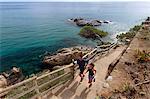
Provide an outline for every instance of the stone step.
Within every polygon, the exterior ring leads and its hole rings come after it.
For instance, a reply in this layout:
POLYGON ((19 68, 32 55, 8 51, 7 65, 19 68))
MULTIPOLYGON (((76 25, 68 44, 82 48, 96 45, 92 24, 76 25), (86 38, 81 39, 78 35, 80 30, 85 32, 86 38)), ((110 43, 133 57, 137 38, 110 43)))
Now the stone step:
POLYGON ((46 98, 49 99, 60 99, 60 98, 54 95, 52 97, 46 98))
POLYGON ((57 96, 67 87, 72 83, 72 81, 68 81, 65 83, 60 85, 54 89, 52 90, 52 94, 56 95, 57 96))
POLYGON ((69 99, 84 99, 82 97, 75 95, 74 96, 69 99))
POLYGON ((66 88, 67 89, 63 89, 65 90, 57 96, 61 99, 72 99, 70 98, 74 95, 74 91, 73 93, 70 89, 66 88))

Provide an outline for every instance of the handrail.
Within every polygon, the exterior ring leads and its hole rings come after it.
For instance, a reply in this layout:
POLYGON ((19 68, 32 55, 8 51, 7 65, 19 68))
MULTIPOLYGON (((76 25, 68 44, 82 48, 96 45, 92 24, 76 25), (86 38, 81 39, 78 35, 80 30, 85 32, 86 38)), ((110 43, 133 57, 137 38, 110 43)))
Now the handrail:
MULTIPOLYGON (((65 76, 67 75, 65 74, 69 75, 68 74, 73 76, 74 78, 74 64, 72 63, 70 64, 65 66, 61 68, 46 74, 39 76, 40 77, 35 76, 31 78, 29 78, 23 81, 11 86, 9 86, 1 90, 0 91, 0 95, 4 93, 5 92, 7 92, 6 95, 11 91, 13 90, 11 89, 14 89, 23 85, 24 84, 26 84, 32 81, 33 81, 33 84, 36 85, 28 89, 20 94, 19 93, 14 95, 15 96, 11 97, 12 99, 13 97, 18 98, 24 96, 24 95, 29 93, 34 90, 35 90, 37 94, 41 94, 36 96, 39 96, 44 92, 44 93, 49 90, 53 88, 50 88, 45 91, 41 92, 40 93, 39 89, 42 88, 42 87, 47 85, 47 84, 59 79, 60 79, 65 76), (65 72, 67 73, 63 73, 63 74, 58 76, 58 77, 51 79, 48 81, 46 81, 46 82, 39 85, 37 84, 38 80, 39 80, 51 75, 63 70, 68 69, 69 67, 70 71, 65 72)), ((94 54, 97 50, 97 48, 95 48, 95 49, 83 56, 83 58, 90 57, 88 56, 94 54)), ((65 82, 67 81, 62 81, 65 82)), ((58 85, 60 84, 59 82, 58 85)), ((57 84, 56 85, 57 87, 57 84)))
POLYGON ((62 74, 62 75, 55 78, 41 85, 39 85, 40 88, 50 83, 51 82, 52 82, 66 75, 67 74, 69 73, 64 73, 66 74, 62 74))
POLYGON ((88 53, 81 58, 84 58, 93 53, 98 50, 97 49, 96 47, 95 49, 94 49, 89 53, 88 53))
POLYGON ((13 89, 22 85, 26 83, 36 79, 38 77, 36 76, 33 77, 23 81, 11 86, 5 88, 1 90, 0 89, 0 94, 6 91, 13 89))
POLYGON ((13 97, 12 98, 12 99, 16 99, 21 97, 22 96, 23 96, 28 93, 34 90, 36 87, 33 87, 23 93, 20 94, 13 97))
POLYGON ((57 72, 65 69, 73 66, 72 62, 71 64, 67 65, 66 66, 56 70, 46 74, 44 75, 40 75, 42 76, 37 77, 37 80, 47 76, 53 74, 57 72))

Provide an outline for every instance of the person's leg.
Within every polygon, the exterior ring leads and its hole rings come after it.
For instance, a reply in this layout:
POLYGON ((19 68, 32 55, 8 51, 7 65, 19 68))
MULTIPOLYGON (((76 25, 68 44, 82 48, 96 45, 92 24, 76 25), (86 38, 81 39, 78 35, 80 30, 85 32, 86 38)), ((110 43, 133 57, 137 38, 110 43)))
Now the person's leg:
POLYGON ((80 71, 79 76, 81 77, 82 76, 80 71))
POLYGON ((92 76, 90 74, 88 78, 89 78, 88 84, 89 82, 89 87, 93 86, 92 85, 92 76))
POLYGON ((80 70, 79 76, 82 77, 83 71, 83 69, 81 67, 80 70))
POLYGON ((95 82, 95 76, 93 74, 93 82, 95 82))
POLYGON ((84 77, 83 72, 84 72, 83 68, 80 72, 80 75, 81 79, 80 81, 81 83, 84 77))

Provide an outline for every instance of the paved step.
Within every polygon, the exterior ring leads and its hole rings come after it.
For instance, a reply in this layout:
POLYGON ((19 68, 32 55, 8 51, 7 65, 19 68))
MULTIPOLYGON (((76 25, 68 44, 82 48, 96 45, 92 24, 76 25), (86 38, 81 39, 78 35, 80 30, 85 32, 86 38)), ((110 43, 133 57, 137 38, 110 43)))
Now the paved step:
POLYGON ((65 82, 65 83, 60 85, 54 89, 52 90, 52 94, 56 95, 57 96, 67 87, 72 83, 72 81, 69 81, 65 82))
MULTIPOLYGON (((69 98, 66 99, 70 99, 94 99, 96 95, 96 91, 99 90, 101 90, 103 87, 105 80, 105 76, 106 76, 109 65, 120 55, 125 48, 123 47, 119 48, 118 48, 108 55, 98 60, 94 63, 95 65, 96 71, 97 69, 96 78, 96 82, 92 84, 94 85, 91 86, 91 88, 87 88, 88 86, 88 80, 87 78, 88 74, 86 74, 84 79, 81 84, 79 84, 80 78, 79 76, 75 79, 73 83, 67 88, 67 90, 73 92, 70 96, 68 92, 68 94, 67 93, 67 91, 62 94, 66 94, 67 94, 67 95, 69 98)), ((67 96, 64 97, 62 98, 65 99, 66 97, 67 96)))
MULTIPOLYGON (((41 98, 42 99, 61 99, 51 93, 50 91, 49 93, 41 98)), ((37 99, 36 97, 35 99, 37 99)))
POLYGON ((84 79, 83 80, 81 84, 80 81, 80 77, 78 76, 76 76, 74 80, 69 84, 68 85, 70 86, 66 87, 58 88, 56 91, 57 94, 55 94, 55 91, 54 94, 56 95, 52 96, 55 97, 50 99, 94 99, 98 90, 99 92, 103 87, 103 85, 105 81, 105 76, 106 76, 109 65, 120 55, 125 48, 126 47, 120 47, 113 50, 115 51, 102 58, 97 60, 94 64, 95 64, 95 67, 97 71, 96 76, 96 82, 94 82, 92 86, 89 89, 88 86, 88 73, 86 74, 84 79), (57 90, 61 90, 59 89, 64 90, 61 92, 57 90), (57 97, 54 96, 57 95, 57 97))
POLYGON ((61 99, 71 99, 70 96, 71 98, 74 94, 74 92, 72 92, 69 88, 65 88, 67 89, 63 89, 65 90, 57 96, 61 99))
POLYGON ((47 99, 61 99, 59 98, 58 97, 54 95, 51 97, 47 99))
POLYGON ((64 88, 65 90, 65 85, 63 84, 59 86, 52 90, 52 94, 57 96, 57 95, 63 91, 64 88))
MULTIPOLYGON (((68 81, 66 82, 63 84, 62 84, 55 88, 51 91, 47 93, 47 94, 42 97, 42 99, 53 99, 54 96, 58 96, 62 91, 72 83, 72 81, 68 81)), ((56 98, 60 99, 62 98, 58 97, 56 98)))

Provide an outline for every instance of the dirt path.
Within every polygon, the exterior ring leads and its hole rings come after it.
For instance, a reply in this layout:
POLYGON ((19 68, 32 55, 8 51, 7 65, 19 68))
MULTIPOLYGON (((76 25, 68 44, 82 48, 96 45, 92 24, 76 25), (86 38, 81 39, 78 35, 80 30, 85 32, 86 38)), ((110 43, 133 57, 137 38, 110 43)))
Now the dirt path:
POLYGON ((122 52, 122 51, 126 48, 122 46, 117 48, 113 51, 113 52, 106 56, 100 59, 95 62, 95 67, 97 71, 96 76, 96 82, 94 82, 92 86, 90 87, 92 88, 87 88, 88 86, 88 82, 87 75, 88 75, 87 73, 82 83, 79 83, 80 79, 79 75, 66 89, 57 96, 58 98, 59 99, 94 99, 96 95, 96 91, 100 91, 102 88, 105 81, 105 77, 109 66, 122 52))
POLYGON ((138 86, 134 86, 137 84, 150 80, 150 61, 140 62, 138 61, 138 57, 141 56, 137 54, 139 50, 141 53, 144 49, 146 52, 146 53, 150 52, 150 30, 139 30, 131 42, 129 46, 126 51, 121 58, 111 73, 111 75, 113 78, 113 80, 108 82, 110 86, 108 87, 110 88, 103 88, 103 89, 100 93, 99 91, 99 95, 107 98, 114 97, 117 99, 123 98, 128 99, 150 99, 150 83, 143 84, 138 86), (118 92, 116 93, 113 92, 118 92))

